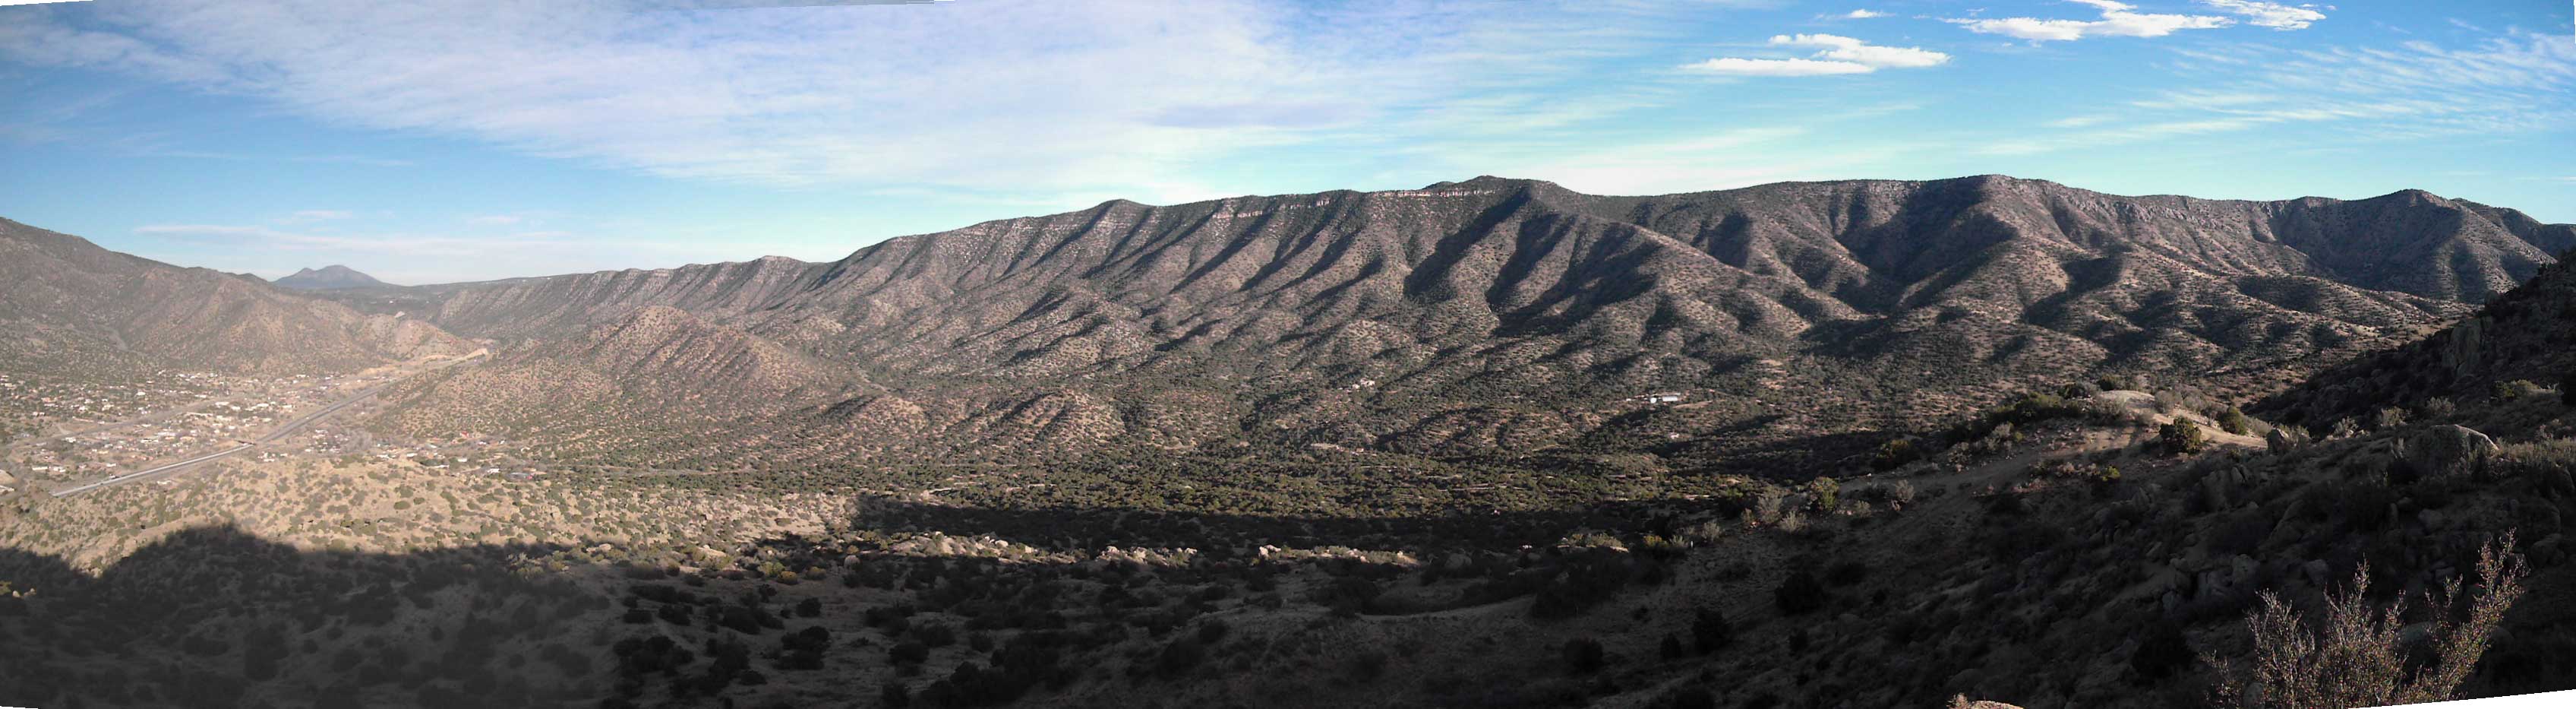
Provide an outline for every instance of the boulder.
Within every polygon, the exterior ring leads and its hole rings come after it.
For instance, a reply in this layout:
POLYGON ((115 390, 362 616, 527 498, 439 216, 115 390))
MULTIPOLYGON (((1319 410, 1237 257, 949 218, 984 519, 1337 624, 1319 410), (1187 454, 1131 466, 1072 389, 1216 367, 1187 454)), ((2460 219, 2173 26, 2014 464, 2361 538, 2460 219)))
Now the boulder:
POLYGON ((2429 477, 2443 477, 2481 473, 2500 448, 2491 438, 2477 431, 2459 425, 2442 425, 2428 428, 2410 437, 2405 444, 2404 459, 2420 473, 2429 477))

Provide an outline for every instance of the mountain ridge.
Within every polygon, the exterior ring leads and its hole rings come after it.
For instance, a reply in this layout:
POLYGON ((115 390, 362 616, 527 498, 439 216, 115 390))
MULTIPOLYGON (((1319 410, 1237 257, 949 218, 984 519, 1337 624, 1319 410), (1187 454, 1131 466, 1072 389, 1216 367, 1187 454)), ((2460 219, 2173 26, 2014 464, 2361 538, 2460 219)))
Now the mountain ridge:
MULTIPOLYGON (((1987 176, 1943 180, 1788 183, 1647 198, 1585 195, 1542 181, 1484 177, 1415 189, 1227 198, 1161 207, 1114 199, 1077 212, 996 220, 873 244, 835 262, 765 260, 441 286, 432 320, 471 337, 563 339, 650 306, 669 306, 850 369, 853 375, 898 388, 969 392, 952 425, 1044 401, 1079 401, 1102 412, 1141 410, 1165 394, 1214 395, 1227 402, 1187 430, 1238 430, 1252 439, 1368 447, 1447 446, 1541 448, 1608 436, 1662 451, 1728 457, 1795 438, 1825 439, 1925 425, 1926 416, 1984 406, 2029 383, 2120 371, 2214 369, 2214 389, 2269 392, 2307 369, 2413 336, 2466 311, 2553 261, 2542 246, 2573 238, 2566 227, 2522 223, 2519 213, 2409 191, 2363 200, 2205 200, 2176 196, 2119 197, 2037 180, 1987 176), (1619 398, 1662 388, 1698 391, 1704 403, 1621 424, 1619 398), (1643 442, 1635 429, 1741 430, 1746 441, 1643 442), (2443 264, 2435 269, 2385 267, 2382 262, 2443 264)), ((1083 438, 1105 446, 1165 437, 1130 418, 1090 413, 1083 419, 1125 430, 1083 438)), ((911 410, 816 399, 815 410, 911 410)))
POLYGON ((421 319, 363 314, 337 303, 305 297, 256 280, 203 268, 182 267, 111 251, 79 238, 0 218, 0 321, 15 325, 20 337, 0 341, 0 347, 48 356, 97 357, 122 361, 138 355, 150 361, 131 364, 256 373, 308 373, 359 369, 424 354, 458 354, 471 349, 464 341, 421 319))

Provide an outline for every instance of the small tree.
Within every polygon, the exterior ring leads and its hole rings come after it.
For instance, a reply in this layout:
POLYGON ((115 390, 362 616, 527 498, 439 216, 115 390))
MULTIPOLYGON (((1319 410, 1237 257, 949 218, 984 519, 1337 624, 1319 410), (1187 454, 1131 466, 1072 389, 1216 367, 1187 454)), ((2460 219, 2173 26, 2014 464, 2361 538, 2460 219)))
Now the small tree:
POLYGON ((2198 425, 2186 419, 2176 419, 2161 426, 2158 433, 2159 443, 2168 454, 2185 455, 2199 453, 2206 445, 2206 437, 2198 425))
POLYGON ((2215 419, 2221 429, 2228 433, 2238 435, 2251 435, 2254 431, 2254 422, 2237 407, 2231 406, 2220 413, 2215 419))
POLYGON ((2221 708, 2334 709, 2433 702, 2451 699, 2485 650, 2502 616, 2523 591, 2520 581, 2528 573, 2521 556, 2510 551, 2515 537, 2509 534, 2479 551, 2477 596, 2463 597, 2461 579, 2449 579, 2427 597, 2428 606, 2434 611, 2429 635, 2434 657, 2419 667, 2410 662, 2401 636, 2403 600, 2374 611, 2367 602, 2368 567, 2359 569, 2349 592, 2327 596, 2325 614, 2313 631, 2276 596, 2266 591, 2261 597, 2263 608, 2246 619, 2255 646, 2248 666, 2236 666, 2203 656, 2221 675, 2214 697, 2221 708))

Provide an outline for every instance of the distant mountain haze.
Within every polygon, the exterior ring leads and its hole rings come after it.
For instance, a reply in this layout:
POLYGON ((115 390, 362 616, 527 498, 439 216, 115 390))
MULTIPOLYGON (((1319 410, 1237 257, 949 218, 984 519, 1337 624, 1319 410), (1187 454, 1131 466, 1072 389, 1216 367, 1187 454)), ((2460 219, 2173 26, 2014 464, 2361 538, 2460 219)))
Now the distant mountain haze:
POLYGON ((0 339, 0 355, 48 358, 85 358, 93 367, 124 366, 271 374, 348 371, 424 354, 466 352, 468 343, 421 319, 363 314, 340 304, 299 296, 258 281, 208 269, 178 267, 103 249, 85 240, 0 219, 0 319, 12 336, 0 339))
POLYGON ((332 265, 317 269, 306 268, 274 282, 278 287, 302 290, 326 290, 377 287, 389 285, 367 275, 342 265, 332 265))

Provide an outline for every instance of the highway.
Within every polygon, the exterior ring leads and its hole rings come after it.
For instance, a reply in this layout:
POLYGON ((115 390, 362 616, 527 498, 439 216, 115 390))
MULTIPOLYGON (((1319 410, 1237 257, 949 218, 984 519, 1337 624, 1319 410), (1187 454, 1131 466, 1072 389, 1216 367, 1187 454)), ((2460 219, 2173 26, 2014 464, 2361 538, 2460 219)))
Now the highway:
POLYGON ((237 454, 290 436, 325 418, 412 377, 439 370, 479 358, 483 354, 479 353, 437 365, 364 390, 282 424, 259 438, 225 450, 128 474, 115 475, 74 486, 57 489, 50 493, 57 498, 68 497, 107 487, 165 477, 206 462, 237 454))

